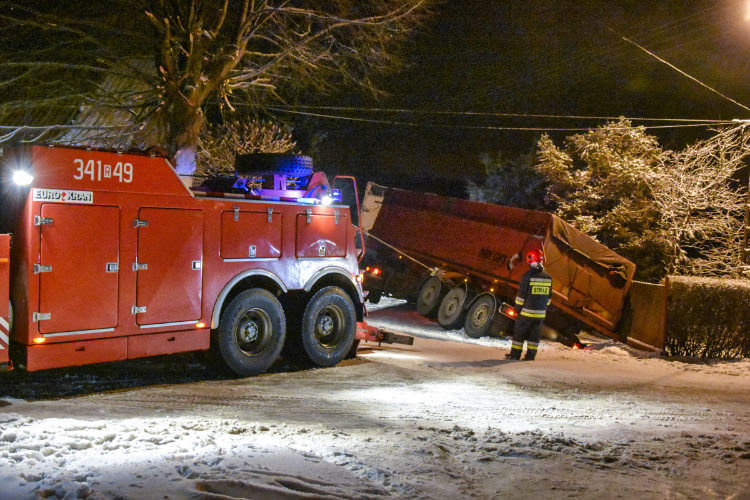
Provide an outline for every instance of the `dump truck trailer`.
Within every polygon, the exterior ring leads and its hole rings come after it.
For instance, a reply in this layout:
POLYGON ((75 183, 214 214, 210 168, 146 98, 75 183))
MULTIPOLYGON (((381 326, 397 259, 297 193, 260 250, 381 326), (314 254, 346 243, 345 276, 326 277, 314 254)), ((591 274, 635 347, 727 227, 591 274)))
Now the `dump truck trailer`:
POLYGON ((250 375, 266 370, 284 350, 317 366, 332 366, 349 354, 357 338, 383 339, 382 333, 364 324, 364 301, 358 264, 364 250, 357 225, 358 210, 355 179, 337 177, 332 184, 303 157, 238 157, 237 175, 211 179, 194 188, 178 176, 167 158, 84 148, 34 146, 4 150, 0 163, 0 234, 0 264, 0 368, 21 367, 30 371, 213 348, 229 369, 240 375, 250 375))
POLYGON ((546 257, 545 270, 553 278, 552 311, 548 316, 558 329, 586 327, 618 339, 617 328, 635 270, 634 264, 552 214, 390 188, 371 183, 367 187, 362 206, 362 227, 368 236, 368 254, 365 284, 373 301, 384 294, 414 299, 421 314, 436 317, 444 328, 463 328, 470 337, 488 335, 498 328, 508 330, 508 321, 515 319, 515 310, 511 305, 522 276, 529 268, 523 257, 529 249, 541 249, 546 257))

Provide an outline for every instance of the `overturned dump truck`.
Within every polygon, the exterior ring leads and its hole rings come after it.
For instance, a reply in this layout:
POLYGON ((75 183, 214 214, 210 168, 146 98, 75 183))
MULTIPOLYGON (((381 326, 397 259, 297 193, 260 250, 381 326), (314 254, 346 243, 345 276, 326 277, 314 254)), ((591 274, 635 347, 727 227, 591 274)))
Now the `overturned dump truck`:
POLYGON ((510 331, 516 313, 512 305, 521 276, 529 269, 523 257, 529 249, 542 249, 545 255, 545 269, 553 280, 552 304, 546 322, 562 334, 563 338, 577 342, 575 334, 584 327, 618 339, 617 328, 635 270, 634 264, 552 214, 384 187, 369 182, 362 206, 362 228, 368 235, 365 286, 372 301, 377 301, 382 294, 415 300, 419 313, 436 319, 446 329, 463 328, 468 336, 475 338, 510 331))

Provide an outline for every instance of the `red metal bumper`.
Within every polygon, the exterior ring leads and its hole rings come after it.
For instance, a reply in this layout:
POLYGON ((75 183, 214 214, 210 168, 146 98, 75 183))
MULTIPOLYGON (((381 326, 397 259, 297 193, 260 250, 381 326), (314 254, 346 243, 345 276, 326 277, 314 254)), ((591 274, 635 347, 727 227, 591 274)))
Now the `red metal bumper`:
POLYGON ((10 326, 9 295, 10 246, 10 235, 2 234, 0 237, 0 371, 10 368, 9 360, 10 326))

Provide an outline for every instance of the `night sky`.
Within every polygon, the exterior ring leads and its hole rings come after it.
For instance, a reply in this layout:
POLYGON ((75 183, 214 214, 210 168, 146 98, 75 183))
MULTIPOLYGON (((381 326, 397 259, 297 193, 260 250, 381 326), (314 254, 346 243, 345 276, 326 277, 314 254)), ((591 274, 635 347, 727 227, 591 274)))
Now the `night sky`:
MULTIPOLYGON (((402 71, 379 82, 389 95, 376 101, 352 92, 333 95, 312 104, 428 110, 715 119, 748 118, 750 113, 703 88, 618 37, 610 28, 627 36, 702 81, 743 104, 750 105, 750 21, 746 20, 748 9, 746 0, 578 1, 544 1, 455 0, 435 6, 435 15, 402 53, 406 64, 402 71)), ((453 125, 493 126, 591 127, 601 122, 584 120, 511 119, 352 112, 352 116, 383 120, 441 124, 444 128, 413 127, 306 118, 298 129, 302 148, 313 153, 319 166, 329 171, 346 172, 387 184, 457 195, 463 194, 464 178, 482 173, 477 157, 484 152, 514 155, 531 151, 540 132, 519 132, 458 129, 453 125), (317 148, 309 139, 311 129, 323 135, 317 148)), ((677 148, 702 135, 699 130, 679 129, 656 132, 665 147, 677 148)), ((557 141, 567 134, 553 133, 557 141)))

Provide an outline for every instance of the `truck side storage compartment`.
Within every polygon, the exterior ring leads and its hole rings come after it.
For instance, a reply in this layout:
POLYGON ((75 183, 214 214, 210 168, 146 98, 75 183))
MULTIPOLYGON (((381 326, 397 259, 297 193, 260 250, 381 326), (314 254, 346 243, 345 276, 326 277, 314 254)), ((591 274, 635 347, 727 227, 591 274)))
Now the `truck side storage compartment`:
POLYGON ((296 227, 297 236, 296 241, 296 258, 345 257, 347 250, 347 231, 350 223, 347 214, 336 210, 333 215, 313 213, 312 209, 308 209, 305 213, 297 214, 296 227))
POLYGON ((137 226, 138 234, 137 261, 132 263, 132 270, 137 272, 137 284, 136 301, 133 311, 137 318, 137 324, 144 327, 169 323, 188 323, 200 319, 203 253, 203 213, 199 210, 148 208, 140 208, 138 220, 133 223, 137 226))
POLYGON ((237 208, 232 211, 223 211, 221 215, 221 245, 220 252, 223 259, 235 260, 256 259, 278 259, 281 255, 282 214, 278 212, 274 213, 272 207, 263 212, 253 211, 241 211, 237 208))
POLYGON ((83 332, 93 333, 97 330, 111 330, 118 325, 119 235, 119 208, 110 206, 59 204, 44 204, 41 208, 41 217, 36 219, 39 226, 40 248, 39 261, 34 270, 39 280, 40 291, 38 308, 31 309, 37 312, 38 332, 45 336, 66 332, 78 333, 83 332))

